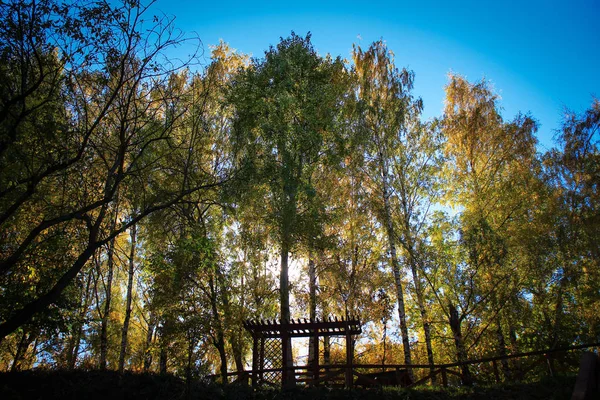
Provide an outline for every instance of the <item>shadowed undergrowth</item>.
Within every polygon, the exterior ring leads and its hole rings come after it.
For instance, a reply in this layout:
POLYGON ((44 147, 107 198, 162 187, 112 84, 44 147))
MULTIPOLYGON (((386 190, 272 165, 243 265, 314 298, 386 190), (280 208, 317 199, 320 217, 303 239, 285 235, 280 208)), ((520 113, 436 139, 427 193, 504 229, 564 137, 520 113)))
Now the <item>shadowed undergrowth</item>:
POLYGON ((255 392, 248 386, 231 385, 225 386, 196 382, 188 388, 183 380, 171 375, 140 374, 128 373, 121 375, 113 371, 25 371, 19 372, 0 373, 0 399, 175 399, 272 400, 365 399, 380 400, 413 399, 417 400, 474 399, 488 400, 501 399, 570 399, 576 377, 557 377, 545 379, 539 382, 509 384, 468 388, 449 388, 445 391, 441 388, 423 387, 411 390, 394 388, 350 390, 322 388, 300 388, 284 391, 273 389, 261 389, 255 392))

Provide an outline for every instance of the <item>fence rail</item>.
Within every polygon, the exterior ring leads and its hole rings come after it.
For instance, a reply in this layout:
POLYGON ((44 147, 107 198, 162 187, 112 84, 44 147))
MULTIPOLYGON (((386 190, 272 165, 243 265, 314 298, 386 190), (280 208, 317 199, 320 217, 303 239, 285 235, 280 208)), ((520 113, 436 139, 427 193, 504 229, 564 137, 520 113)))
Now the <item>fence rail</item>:
MULTIPOLYGON (((408 384, 401 386, 412 387, 424 384, 429 381, 436 382, 437 378, 441 375, 441 384, 446 387, 450 385, 449 377, 456 377, 459 384, 469 384, 481 381, 490 381, 490 379, 482 379, 487 375, 491 375, 492 381, 501 382, 501 375, 498 362, 542 356, 527 365, 513 366, 506 370, 507 365, 503 365, 503 374, 511 373, 511 378, 518 380, 523 378, 534 369, 545 363, 544 369, 552 376, 556 373, 556 363, 566 365, 571 368, 577 368, 580 360, 555 356, 561 353, 567 353, 579 350, 600 347, 600 343, 587 344, 526 352, 509 355, 487 357, 463 362, 457 362, 431 365, 427 364, 342 364, 320 365, 318 373, 311 365, 292 366, 288 368, 270 368, 254 371, 247 370, 227 373, 226 379, 229 383, 230 377, 239 382, 247 382, 251 379, 254 385, 258 382, 256 378, 270 372, 277 372, 292 371, 297 382, 309 385, 316 385, 323 384, 344 386, 345 371, 350 370, 352 376, 358 377, 357 381, 378 384, 375 380, 369 378, 369 371, 378 370, 410 371, 412 376, 419 375, 417 379, 408 384), (491 363, 491 370, 478 371, 467 380, 462 370, 457 371, 453 369, 473 366, 491 363)), ((207 377, 211 379, 218 379, 222 375, 217 374, 207 377)), ((277 385, 277 383, 262 382, 277 385)))

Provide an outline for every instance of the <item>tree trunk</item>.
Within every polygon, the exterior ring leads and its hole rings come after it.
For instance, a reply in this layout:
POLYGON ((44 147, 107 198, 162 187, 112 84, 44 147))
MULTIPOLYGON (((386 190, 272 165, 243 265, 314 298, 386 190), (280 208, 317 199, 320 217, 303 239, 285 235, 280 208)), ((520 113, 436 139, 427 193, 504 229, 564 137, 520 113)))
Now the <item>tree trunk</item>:
MULTIPOLYGON (((401 336, 402 338, 404 353, 404 362, 407 366, 412 364, 410 346, 406 318, 403 290, 398 259, 397 255, 395 237, 395 232, 391 215, 391 209, 389 201, 388 175, 381 159, 382 181, 382 191, 384 207, 384 223, 387 233, 387 237, 393 273, 396 289, 401 336)), ((412 369, 409 369, 409 373, 412 378, 412 369)))
MULTIPOLYGON (((243 315, 234 315, 230 307, 230 303, 229 292, 225 276, 219 267, 217 267, 216 272, 217 280, 223 305, 223 309, 222 313, 225 326, 230 327, 229 332, 227 336, 230 344, 235 365, 238 372, 243 372, 244 368, 243 359, 243 344, 241 322, 243 318, 243 315)), ((244 280, 242 275, 241 282, 241 293, 243 293, 244 280)), ((242 298, 240 306, 243 311, 244 308, 244 304, 242 298)), ((223 332, 223 336, 225 339, 225 329, 222 328, 223 332)))
POLYGON ((168 370, 167 368, 168 360, 168 355, 167 344, 163 342, 161 342, 160 354, 159 359, 159 372, 162 376, 163 375, 167 374, 168 370))
POLYGON ((563 295, 567 282, 567 277, 565 272, 563 270, 563 275, 559 281, 559 286, 555 306, 555 312, 554 323, 552 329, 550 340, 551 341, 550 346, 551 349, 555 348, 559 345, 560 337, 560 332, 562 328, 562 322, 564 311, 563 295))
MULTIPOLYGON (((448 306, 449 312, 449 322, 451 330, 452 331, 455 344, 457 359, 458 362, 467 362, 467 354, 462 335, 461 328, 461 320, 458 315, 458 311, 451 302, 448 306)), ((462 384, 466 386, 472 386, 473 382, 471 374, 468 365, 461 365, 461 374, 462 384)))
POLYGON ((29 343, 27 339, 27 333, 24 329, 23 331, 17 347, 11 368, 11 372, 19 371, 20 367, 21 359, 25 353, 29 343))
MULTIPOLYGON (((225 337, 223 323, 218 309, 217 298, 217 293, 215 285, 215 276, 211 275, 209 279, 210 299, 211 309, 213 321, 213 324, 216 334, 213 338, 213 343, 219 353, 220 361, 220 372, 223 383, 227 383, 227 357, 225 349, 225 337)), ((214 274, 219 274, 216 270, 214 274)), ((216 279, 219 279, 217 275, 216 279)))
POLYGON ((84 320, 89 306, 90 290, 92 278, 91 272, 87 277, 85 292, 83 294, 82 303, 79 314, 79 319, 78 319, 72 343, 72 347, 68 354, 68 363, 67 368, 74 371, 79 353, 80 344, 83 331, 84 320))
MULTIPOLYGON (((506 341, 503 333, 501 321, 499 315, 496 322, 497 324, 496 334, 498 342, 498 356, 507 356, 506 341)), ((509 380, 511 377, 511 373, 508 362, 508 359, 501 359, 502 368, 505 378, 509 380)))
POLYGON ((123 373, 124 369, 128 338, 128 332, 132 308, 131 310, 132 300, 132 292, 133 286, 135 249, 136 243, 136 225, 133 225, 130 229, 130 238, 131 246, 129 258, 128 283, 126 298, 126 305, 125 316, 122 331, 121 344, 118 369, 119 373, 123 373))
POLYGON ((410 261, 409 262, 417 297, 417 301, 421 317, 423 328, 426 345, 428 363, 430 366, 430 374, 432 374, 431 382, 433 386, 436 384, 436 377, 434 374, 435 368, 431 336, 431 328, 424 299, 423 288, 420 276, 418 274, 417 265, 412 248, 409 252, 410 261))
MULTIPOLYGON (((289 239, 285 238, 282 240, 281 251, 281 260, 280 283, 280 298, 281 318, 284 323, 290 322, 289 293, 288 269, 289 245, 289 239)), ((282 361, 283 368, 289 371, 293 364, 291 341, 291 338, 287 337, 281 345, 286 347, 286 351, 284 353, 288 355, 282 361)), ((295 381, 293 373, 286 373, 285 376, 287 377, 283 383, 283 387, 288 387, 293 386, 295 381)))
POLYGON ((20 341, 19 342, 11 368, 11 371, 20 371, 23 366, 23 362, 25 359, 29 349, 31 343, 34 343, 33 347, 32 354, 35 355, 38 344, 39 331, 32 331, 28 333, 24 330, 20 341))
POLYGON ((193 352, 196 342, 193 333, 188 336, 188 341, 186 373, 186 398, 191 398, 192 386, 192 372, 193 356, 193 352))
MULTIPOLYGON (((509 320, 509 330, 510 350, 512 354, 518 353, 519 348, 518 346, 516 330, 509 320)), ((518 378, 521 374, 521 368, 519 359, 512 359, 510 365, 512 366, 513 374, 512 373, 513 378, 518 378)))
POLYGON ((224 332, 217 306, 217 302, 214 279, 211 275, 209 282, 209 286, 211 291, 211 296, 210 300, 216 334, 216 338, 214 338, 213 343, 219 353, 220 361, 220 371, 222 382, 227 384, 227 357, 225 349, 225 345, 224 332))
MULTIPOLYGON (((230 331, 230 335, 229 335, 232 353, 236 371, 240 373, 244 371, 244 366, 243 355, 244 351, 243 346, 243 336, 242 328, 238 326, 234 326, 230 331)), ((240 320, 237 320, 236 323, 241 325, 240 320)), ((238 377, 242 377, 239 374, 238 377)))
POLYGON ((224 338, 222 334, 218 335, 218 336, 214 343, 215 346, 218 351, 220 360, 220 371, 222 383, 228 383, 227 374, 227 357, 225 349, 225 343, 224 338))
MULTIPOLYGON (((243 330, 241 322, 245 316, 245 308, 244 295, 240 300, 240 307, 241 311, 239 316, 235 321, 236 326, 231 331, 230 339, 234 361, 236 367, 236 371, 240 373, 244 371, 243 352, 243 330)), ((245 293, 245 282, 243 274, 241 277, 241 284, 240 293, 245 293)), ((242 377, 239 374, 238 377, 242 377)))
POLYGON ((166 330, 164 324, 161 329, 160 342, 159 368, 159 373, 163 375, 168 373, 168 343, 166 335, 166 330))
MULTIPOLYGON (((316 292, 317 286, 316 267, 314 259, 312 252, 309 252, 308 268, 309 270, 309 315, 310 321, 316 321, 316 292)), ((314 336, 310 336, 309 340, 308 365, 311 366, 318 360, 314 357, 319 357, 315 353, 314 342, 315 340, 314 336)))
POLYGON ((98 242, 95 243, 97 231, 91 233, 90 242, 87 247, 79 256, 68 271, 62 276, 50 291, 24 306, 21 310, 17 311, 13 316, 0 325, 0 341, 8 335, 30 320, 36 314, 46 309, 46 307, 56 301, 62 292, 73 280, 98 247, 98 242))
MULTIPOLYGON (((387 352, 387 319, 383 324, 383 333, 382 342, 383 348, 381 362, 383 367, 385 364, 387 352)), ((383 370, 385 371, 385 367, 383 370)))
POLYGON ((155 324, 155 317, 153 312, 150 312, 146 337, 144 356, 144 360, 143 371, 147 373, 150 369, 152 364, 152 343, 154 334, 155 324))
MULTIPOLYGON (((323 365, 330 365, 331 359, 331 345, 329 336, 323 336, 323 365)), ((328 307, 328 302, 322 302, 321 307, 322 307, 321 314, 322 320, 326 320, 330 314, 328 307)))
POLYGON ((232 352, 235 365, 236 369, 236 371, 240 373, 244 371, 243 352, 242 348, 241 347, 241 342, 240 338, 236 337, 232 340, 232 352))
MULTIPOLYGON (((433 348, 431 338, 431 326, 428 320, 428 316, 426 312, 426 308, 424 306, 421 310, 421 316, 423 320, 423 327, 426 344, 428 363, 430 366, 430 373, 433 374, 435 370, 434 364, 433 348)), ((432 385, 435 385, 437 381, 436 375, 432 375, 431 380, 432 385)))
MULTIPOLYGON (((112 295, 112 284, 114 269, 114 256, 116 240, 116 236, 108 242, 107 261, 107 265, 108 269, 107 280, 105 288, 105 295, 104 312, 102 316, 100 342, 100 369, 105 370, 107 366, 108 344, 108 325, 110 318, 110 314, 112 295)), ((110 228, 111 232, 115 231, 118 217, 118 205, 119 197, 117 193, 115 196, 115 202, 116 206, 110 228)))
POLYGON ((108 326, 110 315, 112 292, 112 284, 114 268, 114 264, 113 260, 115 244, 115 239, 113 239, 109 242, 109 246, 107 254, 107 263, 108 271, 106 280, 104 308, 101 321, 100 348, 100 355, 99 366, 101 370, 105 370, 107 367, 108 341, 108 326))
POLYGON ((331 352, 330 337, 328 336, 324 336, 323 339, 323 361, 324 365, 330 365, 331 363, 331 352))
POLYGON ((289 284, 288 277, 289 269, 288 264, 289 250, 289 246, 285 240, 281 247, 280 264, 280 305, 281 319, 284 321, 290 321, 289 295, 289 284))

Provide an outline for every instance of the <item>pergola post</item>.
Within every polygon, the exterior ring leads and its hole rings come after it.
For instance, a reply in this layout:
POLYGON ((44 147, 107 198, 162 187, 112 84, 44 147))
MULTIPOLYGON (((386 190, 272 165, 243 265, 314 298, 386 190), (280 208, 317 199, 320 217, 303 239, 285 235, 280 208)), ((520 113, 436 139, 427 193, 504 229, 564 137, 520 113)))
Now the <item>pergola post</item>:
POLYGON ((314 356, 312 368, 313 368, 313 380, 315 383, 312 385, 316 385, 316 381, 319 379, 319 371, 320 367, 319 362, 319 329, 315 327, 313 334, 313 352, 314 356))
POLYGON ((288 343, 290 339, 288 330, 287 321, 282 321, 281 339, 282 349, 282 386, 285 388, 289 388, 293 383, 290 373, 293 373, 293 371, 289 371, 288 366, 288 357, 292 358, 290 353, 289 355, 287 351, 291 350, 291 345, 288 349, 288 343))
POLYGON ((258 346, 258 338, 256 334, 252 334, 253 341, 252 358, 252 386, 257 388, 258 384, 258 368, 259 370, 258 363, 259 359, 258 346))
POLYGON ((346 359, 345 382, 345 388, 351 388, 353 383, 353 365, 352 367, 353 359, 353 353, 352 336, 349 327, 347 327, 346 332, 346 359))
POLYGON ((259 382, 263 382, 264 378, 264 374, 263 369, 264 371, 265 349, 265 338, 261 334, 260 339, 260 344, 259 367, 260 370, 259 375, 259 382))

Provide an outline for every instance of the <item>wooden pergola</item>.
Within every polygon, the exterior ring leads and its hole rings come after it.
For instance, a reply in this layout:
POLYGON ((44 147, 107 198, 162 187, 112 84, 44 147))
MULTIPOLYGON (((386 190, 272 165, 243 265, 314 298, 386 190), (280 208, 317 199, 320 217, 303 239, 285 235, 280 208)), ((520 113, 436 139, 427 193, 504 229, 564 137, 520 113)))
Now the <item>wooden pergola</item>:
POLYGON ((352 387, 352 372, 353 352, 352 335, 359 335, 362 331, 360 321, 356 318, 339 318, 335 317, 323 320, 305 320, 278 321, 248 320, 243 324, 245 329, 249 331, 253 339, 252 380, 253 386, 257 386, 260 382, 265 382, 264 377, 265 372, 281 371, 281 381, 283 386, 290 381, 291 376, 295 376, 295 371, 285 368, 285 361, 288 357, 288 348, 285 344, 291 338, 313 338, 313 350, 315 355, 312 365, 307 366, 312 372, 312 378, 309 383, 315 384, 319 382, 319 337, 338 336, 345 337, 346 347, 346 364, 351 367, 345 370, 345 386, 352 387), (277 357, 280 362, 270 368, 265 368, 266 357, 272 358, 277 357), (272 354, 265 354, 266 350, 265 344, 267 340, 277 343, 267 348, 272 354))

